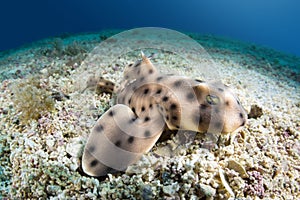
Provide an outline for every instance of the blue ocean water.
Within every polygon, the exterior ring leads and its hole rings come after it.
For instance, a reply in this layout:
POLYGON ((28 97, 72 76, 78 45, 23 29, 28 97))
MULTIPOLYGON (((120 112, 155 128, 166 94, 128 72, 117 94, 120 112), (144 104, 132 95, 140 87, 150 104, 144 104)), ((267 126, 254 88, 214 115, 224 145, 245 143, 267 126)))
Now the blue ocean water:
POLYGON ((158 0, 147 1, 127 0, 112 0, 108 1, 90 0, 83 1, 75 0, 47 0, 43 1, 37 0, 24 1, 20 0, 11 0, 9 1, 1 1, 0 6, 0 21, 1 25, 0 38, 0 50, 6 50, 41 39, 66 33, 70 33, 93 32, 105 29, 127 29, 151 26, 168 28, 183 31, 203 33, 218 35, 253 43, 273 48, 280 51, 300 56, 300 1, 294 0, 245 0, 247 1, 233 0, 222 1, 214 0, 191 0, 187 1, 179 0, 166 1, 158 0))

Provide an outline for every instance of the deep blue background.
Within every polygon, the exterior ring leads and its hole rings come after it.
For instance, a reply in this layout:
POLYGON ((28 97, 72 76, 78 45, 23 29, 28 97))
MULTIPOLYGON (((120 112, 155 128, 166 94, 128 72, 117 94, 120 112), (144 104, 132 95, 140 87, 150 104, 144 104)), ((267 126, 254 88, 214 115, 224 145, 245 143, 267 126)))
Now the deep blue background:
POLYGON ((137 0, 108 0, 106 1, 96 0, 8 0, 0 2, 0 50, 4 50, 17 47, 24 44, 40 39, 65 33, 93 32, 108 28, 130 28, 150 26, 170 28, 175 30, 213 34, 255 43, 300 56, 300 0, 153 0, 149 1, 137 0))

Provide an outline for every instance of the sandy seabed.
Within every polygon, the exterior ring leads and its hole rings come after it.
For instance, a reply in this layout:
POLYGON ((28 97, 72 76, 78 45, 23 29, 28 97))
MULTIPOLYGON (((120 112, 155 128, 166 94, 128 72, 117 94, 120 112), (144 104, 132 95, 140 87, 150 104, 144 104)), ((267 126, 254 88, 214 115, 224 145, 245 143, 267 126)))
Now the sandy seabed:
MULTIPOLYGON (((109 94, 97 94, 92 88, 82 92, 85 85, 78 80, 79 75, 90 69, 80 67, 87 53, 103 40, 116 33, 113 31, 81 35, 66 35, 59 38, 50 38, 17 50, 0 53, 0 124, 0 184, 0 199, 175 199, 300 199, 300 58, 255 45, 207 35, 189 34, 204 47, 218 65, 221 81, 234 89, 250 116, 246 125, 230 143, 225 137, 213 149, 201 148, 204 135, 198 135, 190 141, 187 132, 184 138, 175 134, 160 142, 137 163, 129 167, 127 171, 98 179, 87 176, 80 170, 80 165, 83 148, 91 129, 98 118, 113 103, 109 94)), ((118 83, 121 79, 124 66, 138 59, 137 52, 114 59, 110 65, 96 64, 100 74, 106 78, 118 83)), ((178 56, 165 52, 160 52, 153 58, 153 62, 171 68, 180 74, 192 74, 197 78, 196 72, 189 70, 178 56)))

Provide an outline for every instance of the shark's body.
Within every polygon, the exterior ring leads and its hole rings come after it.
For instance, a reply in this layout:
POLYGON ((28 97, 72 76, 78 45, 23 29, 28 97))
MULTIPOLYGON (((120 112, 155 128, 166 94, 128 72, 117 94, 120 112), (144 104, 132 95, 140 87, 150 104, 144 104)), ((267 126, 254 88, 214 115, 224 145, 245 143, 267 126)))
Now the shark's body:
MULTIPOLYGON (((85 173, 92 176, 103 176, 116 170, 118 171, 125 170, 131 164, 137 161, 142 155, 150 150, 163 132, 165 128, 173 130, 181 129, 200 132, 221 133, 230 133, 241 127, 246 123, 247 115, 244 109, 235 95, 228 87, 218 82, 212 83, 208 83, 182 76, 164 75, 160 74, 148 58, 142 55, 142 61, 140 61, 128 66, 125 70, 123 87, 119 88, 117 95, 117 104, 111 108, 99 118, 90 135, 85 148, 82 160, 82 167, 85 173)), ((108 85, 112 88, 112 83, 108 85)))

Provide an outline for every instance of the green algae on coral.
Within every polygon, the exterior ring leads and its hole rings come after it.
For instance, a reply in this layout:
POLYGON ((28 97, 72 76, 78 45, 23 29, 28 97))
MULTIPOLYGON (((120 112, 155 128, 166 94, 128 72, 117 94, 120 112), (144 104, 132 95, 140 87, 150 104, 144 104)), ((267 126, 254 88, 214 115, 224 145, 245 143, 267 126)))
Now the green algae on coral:
POLYGON ((15 110, 20 114, 20 118, 22 123, 26 124, 30 121, 39 119, 43 113, 49 112, 54 110, 55 101, 51 96, 51 94, 42 84, 38 76, 34 76, 27 79, 22 80, 18 82, 12 86, 12 91, 14 96, 12 99, 14 106, 15 110))

